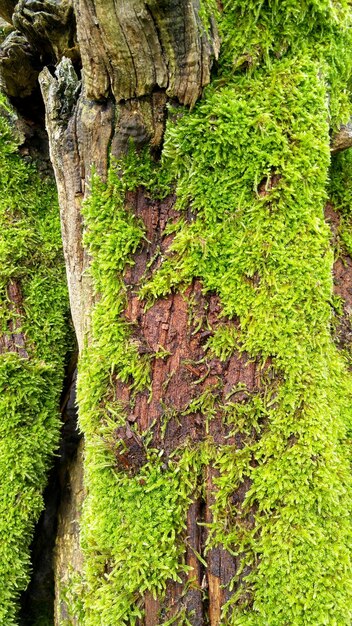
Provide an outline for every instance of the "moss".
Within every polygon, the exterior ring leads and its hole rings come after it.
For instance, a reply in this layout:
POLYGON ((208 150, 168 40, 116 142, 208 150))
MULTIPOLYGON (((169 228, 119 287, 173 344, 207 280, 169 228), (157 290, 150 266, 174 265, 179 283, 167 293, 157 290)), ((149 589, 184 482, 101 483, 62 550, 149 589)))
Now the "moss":
MULTIPOLYGON (((221 297, 224 316, 240 321, 239 328, 221 329, 208 344, 217 355, 229 355, 231 344, 262 360, 271 359, 279 386, 259 402, 260 437, 249 438, 244 451, 222 446, 215 463, 219 468, 212 540, 241 557, 242 566, 234 584, 237 590, 223 619, 223 624, 350 624, 352 583, 351 540, 351 486, 349 436, 351 413, 351 382, 344 359, 337 351, 330 336, 333 255, 329 245, 330 232, 322 216, 327 194, 329 159, 329 141, 327 83, 329 74, 321 74, 331 58, 316 46, 321 25, 308 24, 313 33, 302 30, 306 40, 302 53, 297 54, 295 34, 302 25, 297 3, 251 4, 257 8, 257 38, 276 15, 275 30, 283 27, 284 13, 294 36, 283 54, 274 60, 274 51, 268 47, 246 71, 230 71, 225 47, 224 79, 208 88, 205 100, 166 131, 163 165, 174 172, 179 210, 191 204, 198 217, 190 224, 182 218, 165 262, 141 291, 141 297, 153 300, 200 278, 205 292, 216 291, 221 297), (252 483, 240 510, 230 504, 233 491, 247 475, 252 483), (248 525, 248 515, 255 510, 254 526, 248 525), (251 566, 251 574, 242 575, 247 564, 251 566), (296 19, 286 9, 296 10, 296 19)), ((241 410, 242 418, 251 418, 252 401, 241 410)), ((249 22, 249 16, 235 3, 233 8, 249 22)), ((224 23, 227 30, 233 16, 230 7, 224 23)), ((341 115, 345 104, 334 102, 341 115)), ((325 6, 324 20, 328 22, 329 6, 325 6)), ((243 29, 237 27, 243 46, 243 29)), ((237 43, 231 30, 231 47, 237 43)))
POLYGON ((301 2, 294 0, 238 0, 234 2, 228 0, 224 1, 224 12, 220 24, 220 33, 223 41, 220 73, 222 82, 237 73, 254 72, 260 68, 274 66, 278 60, 285 58, 293 60, 298 54, 316 60, 325 79, 329 103, 329 110, 332 126, 337 127, 342 119, 347 120, 350 112, 351 56, 351 10, 347 0, 305 0, 301 2))
POLYGON ((33 165, 25 164, 17 155, 17 145, 10 122, 11 114, 5 102, 0 105, 8 110, 8 118, 0 116, 0 305, 2 333, 8 333, 8 322, 16 316, 9 305, 7 290, 9 280, 21 285, 23 314, 18 314, 17 319, 20 325, 17 332, 22 332, 25 338, 28 359, 12 351, 0 355, 0 597, 0 621, 4 624, 16 624, 18 596, 28 583, 30 571, 29 549, 35 524, 43 507, 42 493, 46 483, 46 476, 58 443, 60 423, 58 409, 65 357, 69 343, 67 320, 68 303, 61 246, 57 200, 53 182, 40 180, 33 165))
POLYGON ((199 12, 199 16, 200 20, 206 34, 207 33, 212 32, 213 28, 216 23, 219 16, 219 10, 218 5, 216 0, 200 0, 199 12))
POLYGON ((166 582, 171 579, 181 582, 180 575, 185 568, 182 564, 183 545, 175 539, 181 535, 185 527, 185 512, 196 489, 194 465, 199 462, 195 452, 190 455, 183 454, 181 463, 170 463, 167 469, 163 468, 162 458, 153 458, 133 479, 126 474, 114 472, 113 461, 108 462, 105 450, 97 457, 97 440, 94 450, 90 447, 87 453, 87 467, 91 470, 85 475, 89 495, 85 508, 84 520, 91 522, 85 524, 82 544, 87 556, 85 575, 87 589, 84 624, 90 625, 97 624, 100 620, 105 624, 135 624, 137 619, 143 615, 142 602, 143 594, 147 591, 161 595, 166 587, 166 582))
MULTIPOLYGON (((182 571, 182 536, 187 506, 194 496, 205 465, 210 463, 218 468, 209 548, 219 544, 238 557, 240 567, 231 585, 235 595, 224 608, 221 624, 229 626, 315 626, 319 624, 347 626, 352 620, 351 495, 350 441, 352 396, 351 379, 343 355, 338 352, 331 337, 333 253, 323 211, 328 189, 330 126, 336 126, 350 114, 349 84, 351 75, 350 6, 346 3, 319 1, 252 2, 226 2, 220 26, 224 42, 217 77, 193 111, 169 115, 161 164, 155 166, 147 156, 131 153, 117 171, 112 167, 107 186, 93 178, 92 197, 85 208, 86 244, 92 257, 92 274, 100 299, 93 312, 93 338, 81 363, 79 388, 80 420, 87 439, 86 470, 87 499, 83 516, 83 543, 86 559, 84 587, 84 624, 134 624, 142 612, 142 593, 147 590, 162 595, 167 578, 175 580, 182 571), (210 437, 199 447, 179 450, 168 468, 146 445, 149 462, 135 477, 117 470, 111 447, 114 430, 127 419, 114 393, 114 375, 138 391, 149 386, 148 357, 141 361, 122 313, 125 305, 123 272, 143 238, 143 229, 124 205, 126 191, 143 184, 157 197, 169 190, 174 180, 180 219, 170 227, 175 236, 164 261, 151 279, 141 285, 140 296, 147 305, 200 279, 205 293, 217 292, 226 321, 208 341, 207 353, 225 359, 240 350, 267 368, 267 381, 262 393, 246 394, 245 400, 236 403, 236 388, 221 408, 228 426, 243 437, 244 448, 214 444, 210 437), (250 484, 242 504, 233 504, 233 492, 245 482, 250 484), (184 209, 191 206, 195 218, 188 222, 184 209)), ((202 394, 188 409, 202 411, 207 421, 214 415, 217 389, 213 395, 202 394)))
MULTIPOLYGON (((129 258, 136 249, 143 235, 142 227, 124 207, 124 195, 126 187, 116 168, 111 168, 107 185, 103 185, 96 176, 92 181, 92 195, 84 211, 87 227, 84 241, 93 257, 91 271, 94 281, 95 288, 100 297, 93 314, 92 323, 92 342, 82 358, 80 380, 84 380, 83 386, 79 385, 79 402, 81 414, 81 424, 86 434, 94 433, 100 419, 106 412, 105 397, 110 397, 111 392, 109 383, 116 374, 124 383, 132 379, 135 391, 145 387, 149 381, 148 358, 141 359, 136 346, 130 339, 130 329, 128 323, 121 318, 125 306, 126 296, 122 276, 122 272, 129 258), (101 407, 97 413, 97 403, 101 407)), ((114 416, 112 405, 116 405, 116 411, 120 412, 118 400, 114 398, 108 410, 114 416)))
MULTIPOLYGON (((93 176, 91 196, 84 209, 86 226, 85 243, 93 258, 91 269, 95 287, 100 297, 93 311, 91 340, 80 362, 78 388, 80 423, 86 437, 85 466, 85 484, 87 491, 82 520, 82 545, 85 556, 84 580, 73 604, 83 597, 83 607, 73 609, 86 626, 101 623, 105 625, 134 624, 142 614, 142 594, 149 590, 155 595, 163 592, 168 579, 178 580, 185 567, 182 563, 183 545, 174 539, 181 535, 185 527, 185 510, 197 488, 200 458, 197 450, 185 451, 180 462, 171 462, 165 467, 161 452, 148 450, 148 462, 135 477, 116 469, 115 451, 118 444, 114 436, 117 426, 125 423, 126 417, 113 385, 116 378, 129 383, 135 392, 149 387, 149 356, 141 357, 133 341, 129 326, 121 317, 126 301, 123 272, 144 235, 142 226, 125 207, 125 193, 136 186, 136 158, 139 164, 140 180, 148 181, 150 185, 156 185, 155 167, 148 158, 130 153, 124 163, 123 176, 117 163, 111 167, 107 183, 103 184, 93 176)), ((163 185, 158 181, 159 193, 163 193, 163 185)), ((162 350, 159 358, 166 356, 162 350)))

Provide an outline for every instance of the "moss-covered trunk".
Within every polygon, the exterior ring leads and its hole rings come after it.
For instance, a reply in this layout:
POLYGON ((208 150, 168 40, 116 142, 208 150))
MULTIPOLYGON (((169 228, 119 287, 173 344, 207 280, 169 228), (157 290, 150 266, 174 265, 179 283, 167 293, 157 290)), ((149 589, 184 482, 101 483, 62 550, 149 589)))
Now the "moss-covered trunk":
MULTIPOLYGON (((80 427, 84 435, 76 460, 68 465, 70 487, 60 509, 55 562, 56 590, 55 624, 99 625, 284 626, 350 625, 352 617, 352 525, 350 329, 350 151, 330 157, 351 145, 349 86, 352 72, 351 9, 347 1, 310 0, 306 2, 182 0, 70 0, 34 2, 0 2, 0 13, 17 27, 3 42, 0 69, 4 88, 20 111, 40 101, 39 81, 59 198, 62 235, 72 316, 80 351, 77 388, 80 427)), ((16 312, 19 285, 10 282, 9 307, 16 312)))

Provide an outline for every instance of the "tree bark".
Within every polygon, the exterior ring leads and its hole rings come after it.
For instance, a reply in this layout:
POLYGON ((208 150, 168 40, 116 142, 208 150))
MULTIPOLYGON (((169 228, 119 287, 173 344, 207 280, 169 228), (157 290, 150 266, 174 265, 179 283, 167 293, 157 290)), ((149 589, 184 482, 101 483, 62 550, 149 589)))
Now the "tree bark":
MULTIPOLYGON (((90 339, 90 318, 94 297, 91 281, 87 273, 90 261, 82 245, 82 229, 81 206, 90 193, 89 183, 93 167, 102 180, 106 180, 109 160, 125 155, 131 137, 137 149, 149 144, 153 150, 161 149, 165 125, 167 102, 176 98, 180 103, 193 106, 210 78, 212 59, 218 55, 219 42, 214 21, 211 36, 202 34, 197 4, 185 2, 158 4, 124 3, 117 13, 113 3, 78 0, 75 4, 78 42, 83 65, 81 85, 70 61, 63 57, 54 74, 44 67, 39 80, 44 101, 51 156, 57 183, 61 213, 62 233, 72 316, 80 351, 90 339)), ((156 396, 150 409, 146 404, 147 399, 144 394, 135 410, 134 422, 140 432, 148 428, 153 420, 161 417, 160 392, 167 377, 173 372, 173 389, 168 400, 172 405, 181 390, 177 389, 178 381, 183 387, 185 407, 191 398, 187 390, 193 375, 182 364, 182 360, 202 353, 201 347, 189 346, 187 326, 186 302, 178 298, 162 303, 160 311, 154 311, 144 331, 149 345, 172 341, 174 356, 165 371, 156 371, 153 380, 156 396), (147 336, 152 331, 156 337, 147 336)), ((60 624, 67 618, 78 624, 60 593, 72 572, 81 573, 82 562, 77 521, 82 500, 82 448, 69 471, 71 488, 68 503, 60 514, 55 563, 56 595, 55 623, 60 624)), ((201 585, 205 577, 192 550, 203 551, 204 546, 198 526, 201 501, 190 507, 187 525, 190 542, 186 558, 191 567, 189 579, 197 578, 196 588, 185 595, 187 610, 195 615, 193 624, 205 624, 201 585)), ((149 245, 136 263, 140 272, 162 239, 164 230, 172 213, 173 197, 165 204, 151 206, 141 193, 131 198, 135 214, 140 215, 147 226, 149 245)), ((178 610, 183 584, 170 584, 164 611, 173 606, 170 615, 178 610)), ((156 625, 161 608, 147 593, 145 600, 145 624, 156 625)), ((180 443, 190 432, 197 438, 203 437, 191 416, 176 437, 180 443)), ((209 605, 220 604, 222 571, 218 560, 218 583, 210 594, 209 605)), ((125 315, 133 321, 142 314, 136 301, 129 305, 125 315)), ((139 276, 132 273, 131 287, 138 282, 139 276)), ((128 386, 121 390, 121 397, 128 396, 128 386)), ((240 380, 241 374, 237 371, 229 376, 240 380)), ((206 384, 211 384, 219 364, 206 384)), ((170 441, 175 434, 170 430, 170 441)))

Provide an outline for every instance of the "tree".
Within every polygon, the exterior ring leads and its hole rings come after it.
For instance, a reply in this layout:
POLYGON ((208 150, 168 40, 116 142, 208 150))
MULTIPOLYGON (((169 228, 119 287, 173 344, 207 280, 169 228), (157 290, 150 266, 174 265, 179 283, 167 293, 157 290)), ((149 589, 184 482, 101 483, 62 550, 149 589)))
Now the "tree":
MULTIPOLYGON (((1 0, 0 15, 14 26, 5 28, 0 60, 1 82, 19 117, 2 103, 3 226, 15 232, 12 246, 7 231, 2 237, 3 336, 0 381, 4 402, 1 458, 5 507, 12 520, 2 525, 2 621, 16 624, 18 594, 28 583, 29 542, 42 504, 41 493, 58 437, 57 404, 69 342, 63 283, 51 191, 38 194, 38 175, 15 154, 13 134, 25 159, 38 157, 44 146, 42 107, 59 198, 63 247, 72 317, 79 350, 77 393, 80 428, 85 436, 66 468, 70 480, 59 512, 55 558, 55 624, 99 625, 289 625, 351 624, 352 608, 350 424, 351 420, 350 335, 350 153, 350 146, 351 8, 347 0, 264 1, 166 0, 1 0), (22 197, 32 198, 28 212, 21 207, 22 197)), ((52 623, 52 618, 29 615, 22 611, 22 623, 52 623)))

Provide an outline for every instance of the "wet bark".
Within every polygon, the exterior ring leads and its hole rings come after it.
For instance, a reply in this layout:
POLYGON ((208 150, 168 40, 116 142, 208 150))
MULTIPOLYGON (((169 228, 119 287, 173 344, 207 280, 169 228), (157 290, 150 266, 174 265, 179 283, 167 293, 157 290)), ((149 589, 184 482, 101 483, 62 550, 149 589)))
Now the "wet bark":
POLYGON ((341 247, 339 239, 339 232, 341 225, 341 217, 331 202, 326 204, 325 213, 325 218, 331 229, 332 235, 332 244, 337 252, 333 268, 334 290, 334 294, 341 299, 342 309, 336 316, 336 323, 334 331, 334 337, 337 345, 348 356, 351 368, 352 340, 352 259, 343 246, 341 247))
MULTIPOLYGON (((208 338, 224 320, 220 317, 221 309, 219 298, 214 294, 203 296, 200 282, 196 281, 182 294, 176 293, 159 300, 145 312, 137 294, 141 278, 157 268, 173 237, 165 233, 165 227, 177 218, 174 209, 175 196, 171 196, 160 202, 147 199, 143 188, 127 197, 128 207, 145 223, 146 242, 134 257, 135 262, 125 273, 128 300, 124 316, 134 329, 133 338, 141 354, 156 353, 162 348, 167 356, 153 359, 151 393, 141 392, 132 400, 129 385, 116 381, 117 396, 123 404, 127 417, 127 426, 116 430, 116 468, 135 474, 145 462, 144 448, 131 430, 131 425, 136 424, 140 433, 152 428, 153 434, 151 447, 164 450, 163 459, 166 464, 172 454, 184 444, 193 445, 210 437, 215 443, 242 446, 241 437, 230 437, 231 428, 224 425, 222 408, 233 388, 246 388, 248 395, 261 389, 263 372, 255 362, 250 362, 245 355, 236 354, 225 361, 207 356, 205 345, 208 338), (214 397, 214 414, 207 424, 203 413, 188 410, 189 404, 207 391, 214 397), (121 454, 121 439, 124 444, 121 454), (166 427, 164 421, 168 415, 166 427)), ((207 533, 202 524, 212 522, 211 506, 214 502, 214 469, 209 467, 204 478, 204 497, 195 499, 187 514, 186 546, 186 562, 190 567, 189 575, 183 577, 182 583, 170 583, 167 588, 166 597, 162 602, 155 601, 148 593, 145 599, 145 620, 140 626, 157 626, 159 617, 170 619, 184 608, 192 626, 219 625, 222 606, 229 598, 228 584, 237 571, 238 564, 235 558, 221 548, 214 548, 204 555, 207 533), (201 555, 207 562, 206 568, 196 555, 201 555)), ((237 499, 243 499, 249 485, 245 485, 237 499)), ((243 401, 245 394, 239 393, 237 399, 243 401)))
POLYGON ((24 314, 22 302, 22 292, 20 283, 17 281, 9 281, 7 288, 8 310, 9 312, 8 327, 7 331, 0 334, 0 354, 8 352, 16 352, 23 358, 28 358, 28 354, 25 343, 25 337, 21 329, 24 314))

